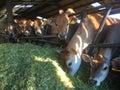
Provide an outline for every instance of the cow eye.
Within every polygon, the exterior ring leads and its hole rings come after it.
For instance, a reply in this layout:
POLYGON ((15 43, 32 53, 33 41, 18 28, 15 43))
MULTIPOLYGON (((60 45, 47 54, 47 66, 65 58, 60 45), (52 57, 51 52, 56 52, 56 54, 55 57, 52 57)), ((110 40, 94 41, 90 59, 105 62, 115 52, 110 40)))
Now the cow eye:
POLYGON ((104 70, 108 69, 107 68, 107 66, 102 69, 104 70))
POLYGON ((71 66, 72 64, 72 62, 70 62, 69 61, 68 66, 71 66))
POLYGON ((59 24, 55 23, 56 26, 59 26, 57 25, 59 24))

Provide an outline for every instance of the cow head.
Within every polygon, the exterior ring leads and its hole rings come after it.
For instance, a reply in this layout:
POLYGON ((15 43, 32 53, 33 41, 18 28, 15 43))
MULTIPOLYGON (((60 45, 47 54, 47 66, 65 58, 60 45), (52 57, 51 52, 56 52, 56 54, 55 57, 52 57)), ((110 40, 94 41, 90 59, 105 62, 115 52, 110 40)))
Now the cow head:
POLYGON ((90 62, 91 67, 90 74, 90 78, 89 79, 91 80, 89 80, 91 84, 95 86, 99 86, 101 83, 102 82, 104 81, 108 74, 109 70, 109 62, 108 61, 103 55, 99 54, 95 54, 93 58, 88 56, 89 55, 83 54, 82 57, 83 60, 88 62, 89 60, 90 62))
POLYGON ((79 68, 81 61, 82 60, 78 59, 76 50, 74 50, 73 48, 69 51, 65 49, 66 50, 59 51, 60 55, 62 61, 66 72, 68 72, 71 76, 75 76, 74 75, 77 71, 79 68))
POLYGON ((69 23, 70 21, 69 14, 75 13, 74 10, 73 11, 70 7, 68 10, 64 12, 63 10, 59 10, 59 15, 56 16, 55 23, 58 33, 58 37, 61 39, 65 40, 67 38, 67 34, 69 30, 69 23))
POLYGON ((114 69, 119 69, 120 71, 120 57, 116 57, 118 58, 114 58, 112 61, 112 67, 116 68, 114 69))

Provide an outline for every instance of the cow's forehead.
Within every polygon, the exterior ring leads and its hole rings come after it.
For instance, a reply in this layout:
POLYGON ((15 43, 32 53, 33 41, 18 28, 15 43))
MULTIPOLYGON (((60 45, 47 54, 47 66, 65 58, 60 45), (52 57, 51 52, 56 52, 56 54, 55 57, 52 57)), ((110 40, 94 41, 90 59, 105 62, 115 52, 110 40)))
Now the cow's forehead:
POLYGON ((63 50, 62 52, 61 50, 61 58, 65 61, 69 58, 70 54, 71 53, 67 50, 63 50))
POLYGON ((105 63, 105 59, 104 56, 103 56, 99 54, 95 54, 93 59, 92 62, 92 66, 96 67, 100 67, 101 66, 105 63))
POLYGON ((60 14, 56 16, 56 20, 60 18, 66 17, 65 16, 65 14, 60 14))
POLYGON ((99 54, 94 54, 93 62, 94 61, 96 61, 96 63, 103 63, 105 61, 105 57, 103 55, 99 54))
POLYGON ((67 14, 63 13, 64 14, 58 14, 60 15, 56 16, 56 21, 60 22, 58 21, 60 20, 69 20, 69 18, 67 14))

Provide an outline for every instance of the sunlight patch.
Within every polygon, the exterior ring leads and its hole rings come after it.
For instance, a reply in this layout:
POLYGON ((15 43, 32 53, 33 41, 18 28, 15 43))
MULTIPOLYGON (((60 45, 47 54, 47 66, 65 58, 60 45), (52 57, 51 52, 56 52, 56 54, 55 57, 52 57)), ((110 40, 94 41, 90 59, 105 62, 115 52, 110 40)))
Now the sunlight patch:
POLYGON ((64 82, 62 83, 66 86, 64 87, 74 88, 73 84, 72 86, 72 82, 66 75, 66 74, 58 64, 57 62, 52 60, 49 58, 45 59, 45 60, 42 58, 35 56, 34 55, 34 60, 42 62, 49 62, 56 68, 55 72, 56 70, 57 77, 58 75, 61 81, 62 82, 64 82))
POLYGON ((115 18, 120 20, 120 13, 116 13, 118 14, 113 14, 108 16, 108 17, 115 18))

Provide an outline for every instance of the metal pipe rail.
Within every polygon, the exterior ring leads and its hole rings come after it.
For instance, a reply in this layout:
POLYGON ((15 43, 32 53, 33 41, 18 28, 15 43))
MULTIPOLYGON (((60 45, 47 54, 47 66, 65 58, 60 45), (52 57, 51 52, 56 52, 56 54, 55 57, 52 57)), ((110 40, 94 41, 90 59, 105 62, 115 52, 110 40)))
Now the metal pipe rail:
MULTIPOLYGON (((106 11, 104 12, 104 16, 102 20, 98 29, 98 31, 93 41, 92 40, 92 44, 97 44, 98 43, 100 38, 99 37, 99 36, 102 31, 105 24, 105 22, 107 18, 111 11, 112 7, 112 5, 110 3, 107 7, 106 11)), ((95 48, 90 48, 88 54, 91 55, 92 55, 93 51, 94 53, 95 48)))
POLYGON ((44 40, 43 40, 34 39, 30 41, 40 42, 51 43, 49 44, 61 45, 61 43, 57 41, 56 43, 56 41, 52 41, 44 40))
MULTIPOLYGON (((100 38, 99 37, 99 36, 102 31, 105 24, 105 22, 113 7, 113 5, 118 4, 120 4, 120 0, 119 2, 116 2, 108 4, 106 9, 104 13, 104 16, 102 20, 98 29, 98 31, 93 41, 92 40, 92 44, 98 44, 100 38)), ((95 50, 96 50, 96 47, 92 47, 94 48, 90 48, 88 54, 91 55, 92 55, 95 50)), ((98 45, 97 45, 97 46, 101 47, 98 45)))
POLYGON ((46 36, 32 36, 28 37, 30 36, 26 37, 28 36, 24 37, 20 37, 19 39, 38 39, 51 38, 58 38, 58 36, 56 35, 50 35, 46 36))
POLYGON ((100 44, 92 44, 88 45, 87 49, 88 48, 120 48, 120 43, 112 44, 106 43, 102 43, 100 44))

